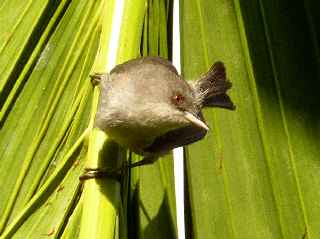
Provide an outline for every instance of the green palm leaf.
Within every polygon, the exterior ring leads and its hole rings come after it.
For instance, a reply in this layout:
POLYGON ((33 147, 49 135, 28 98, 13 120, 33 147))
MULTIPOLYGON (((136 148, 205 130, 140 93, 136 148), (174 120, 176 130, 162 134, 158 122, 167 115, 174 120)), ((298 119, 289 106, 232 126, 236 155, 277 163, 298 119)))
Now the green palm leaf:
MULTIPOLYGON (((128 156, 130 161, 140 160, 138 156, 127 153, 109 140, 103 132, 91 128, 99 95, 98 88, 92 86, 88 76, 93 72, 105 72, 109 70, 110 40, 113 36, 114 12, 119 1, 104 0, 19 1, 13 0, 0 2, 0 192, 0 238, 176 238, 175 210, 171 155, 151 166, 134 169, 124 174, 121 182, 111 179, 88 180, 82 185, 78 179, 85 167, 118 165, 128 156)), ((226 64, 228 76, 234 85, 230 94, 237 107, 235 112, 220 110, 205 110, 205 116, 212 130, 205 139, 187 148, 187 233, 190 238, 318 238, 320 234, 318 223, 320 215, 318 186, 319 124, 318 96, 320 55, 319 50, 319 31, 316 2, 309 0, 302 3, 297 1, 237 0, 180 0, 182 71, 186 79, 195 79, 205 72, 215 60, 221 60, 226 64)), ((115 62, 122 62, 140 55, 159 55, 166 57, 171 55, 172 1, 158 0, 125 0, 115 62)))
POLYGON ((195 78, 207 69, 214 60, 221 60, 225 62, 229 78, 234 83, 230 94, 237 106, 236 112, 215 111, 207 110, 205 116, 209 120, 212 131, 205 140, 188 148, 188 176, 193 233, 198 238, 238 238, 318 238, 320 232, 317 223, 319 219, 318 193, 314 191, 318 181, 318 168, 319 149, 317 141, 320 133, 317 129, 319 124, 317 104, 319 100, 316 91, 319 85, 319 76, 314 63, 316 59, 307 20, 303 3, 295 1, 265 1, 183 1, 183 13, 189 13, 182 16, 183 62, 184 74, 189 78, 195 78))
MULTIPOLYGON (((84 156, 84 151, 74 153, 77 148, 70 149, 87 127, 90 115, 92 88, 87 79, 97 50, 99 33, 97 26, 102 2, 95 1, 78 3, 62 1, 58 4, 47 3, 42 12, 38 10, 39 4, 28 6, 23 11, 39 14, 39 19, 26 18, 26 22, 34 26, 41 25, 42 35, 37 27, 29 29, 31 37, 38 34, 38 43, 30 47, 30 41, 35 41, 32 37, 25 39, 21 37, 15 37, 15 33, 26 29, 25 25, 20 25, 14 30, 12 38, 7 39, 5 50, 14 41, 27 41, 24 50, 29 51, 34 50, 26 62, 24 68, 17 70, 18 64, 9 76, 3 75, 1 82, 6 82, 5 87, 13 86, 9 94, 3 91, 2 97, 8 96, 1 113, 2 118, 1 139, 1 177, 3 190, 1 201, 1 230, 8 226, 4 235, 10 238, 13 232, 18 239, 20 235, 42 235, 59 232, 60 228, 64 226, 63 220, 68 214, 76 198, 76 194, 79 189, 78 175, 82 170, 83 162, 72 164, 84 156), (41 22, 41 19, 51 14, 50 21, 41 22)), ((19 55, 17 62, 24 60, 25 55, 19 55)), ((11 56, 2 55, 10 63, 11 56)), ((3 5, 2 11, 10 6, 3 5)))

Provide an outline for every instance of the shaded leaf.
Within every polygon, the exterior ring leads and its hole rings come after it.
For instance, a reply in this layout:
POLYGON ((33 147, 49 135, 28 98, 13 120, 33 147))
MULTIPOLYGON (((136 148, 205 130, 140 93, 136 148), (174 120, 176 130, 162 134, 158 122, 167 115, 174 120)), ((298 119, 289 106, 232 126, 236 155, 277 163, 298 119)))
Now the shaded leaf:
POLYGON ((190 79, 194 79, 207 70, 214 61, 221 60, 226 64, 228 76, 234 84, 230 94, 237 107, 236 112, 228 112, 217 109, 205 111, 205 117, 209 119, 212 130, 205 140, 188 148, 188 173, 190 201, 194 237, 202 238, 210 234, 214 238, 304 238, 318 238, 319 232, 316 223, 318 219, 317 193, 310 193, 316 185, 319 149, 316 145, 319 131, 318 111, 314 104, 319 101, 316 93, 310 89, 310 85, 316 86, 319 84, 312 48, 305 48, 311 43, 305 14, 302 3, 295 1, 199 1, 183 1, 182 31, 183 37, 183 73, 190 79))

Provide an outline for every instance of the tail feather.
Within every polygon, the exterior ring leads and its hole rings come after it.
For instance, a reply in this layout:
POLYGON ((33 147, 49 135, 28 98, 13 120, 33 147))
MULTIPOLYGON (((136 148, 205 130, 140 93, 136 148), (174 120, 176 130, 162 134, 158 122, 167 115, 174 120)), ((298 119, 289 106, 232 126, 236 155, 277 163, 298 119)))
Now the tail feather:
POLYGON ((200 97, 199 101, 201 102, 202 107, 220 107, 230 109, 232 110, 236 108, 228 95, 227 95, 226 91, 232 87, 231 82, 227 80, 226 75, 226 70, 224 64, 221 62, 216 62, 210 69, 196 84, 196 91, 199 97, 200 97))

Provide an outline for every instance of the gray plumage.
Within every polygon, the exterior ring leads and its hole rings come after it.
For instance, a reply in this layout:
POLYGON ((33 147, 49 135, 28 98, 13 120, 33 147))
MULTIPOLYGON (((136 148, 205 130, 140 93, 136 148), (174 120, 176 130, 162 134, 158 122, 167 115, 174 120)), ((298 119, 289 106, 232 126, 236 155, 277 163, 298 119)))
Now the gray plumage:
POLYGON ((226 80, 225 69, 221 61, 214 65, 208 73, 195 82, 189 83, 180 76, 173 65, 168 61, 159 57, 144 57, 129 61, 117 66, 108 74, 100 75, 101 80, 100 84, 101 92, 95 126, 106 132, 109 137, 121 145, 139 154, 149 157, 163 154, 176 147, 192 143, 204 137, 207 131, 204 118, 201 113, 202 107, 222 107, 234 110, 234 106, 226 92, 231 86, 230 82, 226 80))

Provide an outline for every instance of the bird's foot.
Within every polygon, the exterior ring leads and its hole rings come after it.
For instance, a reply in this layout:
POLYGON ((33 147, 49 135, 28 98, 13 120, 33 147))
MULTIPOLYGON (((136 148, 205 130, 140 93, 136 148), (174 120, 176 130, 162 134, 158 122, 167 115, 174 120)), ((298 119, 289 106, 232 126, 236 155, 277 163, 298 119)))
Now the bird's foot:
POLYGON ((151 157, 144 157, 143 160, 130 164, 126 163, 124 165, 117 168, 85 168, 85 172, 78 178, 82 181, 95 178, 112 178, 117 180, 120 181, 121 177, 122 176, 124 171, 135 167, 140 167, 140 166, 153 164, 158 158, 153 156, 151 157))
POLYGON ((128 166, 122 166, 124 167, 114 168, 84 168, 85 172, 79 177, 80 181, 82 181, 95 178, 95 179, 102 178, 111 178, 120 181, 122 175, 122 171, 128 166))
POLYGON ((105 80, 106 76, 107 78, 107 73, 95 73, 91 75, 90 76, 92 85, 94 86, 98 85, 101 81, 105 80))

